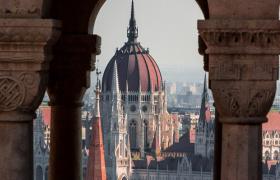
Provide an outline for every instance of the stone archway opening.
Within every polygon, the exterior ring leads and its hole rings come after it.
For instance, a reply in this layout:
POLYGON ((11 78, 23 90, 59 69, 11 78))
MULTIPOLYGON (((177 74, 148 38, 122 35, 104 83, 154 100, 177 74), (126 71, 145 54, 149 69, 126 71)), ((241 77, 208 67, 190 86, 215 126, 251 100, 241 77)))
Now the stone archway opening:
MULTIPOLYGON (((188 73, 183 72, 176 77, 187 77, 198 72, 199 70, 197 81, 203 82, 204 75, 203 68, 203 59, 197 51, 198 43, 198 38, 196 30, 197 19, 203 19, 203 15, 200 11, 195 1, 191 2, 181 1, 173 3, 167 5, 162 1, 152 2, 148 1, 146 2, 135 1, 136 6, 136 19, 139 32, 139 39, 144 45, 146 41, 152 45, 153 52, 157 51, 155 59, 156 59, 160 66, 166 67, 165 72, 162 71, 164 77, 171 77, 165 73, 171 69, 173 73, 177 70, 184 71, 192 71, 188 73), (169 17, 163 13, 167 12, 159 9, 158 14, 154 14, 155 18, 150 15, 153 13, 152 8, 146 8, 143 14, 143 6, 147 7, 147 4, 152 7, 161 6, 166 6, 170 7, 172 4, 175 8, 180 10, 172 12, 169 12, 169 17), (193 12, 194 6, 197 6, 197 11, 193 12), (199 65, 193 66, 194 60, 199 65), (182 21, 183 17, 187 17, 186 21, 182 21), (181 7, 186 7, 190 9, 185 10, 181 7), (145 37, 143 34, 149 34, 145 37), (170 23, 173 24, 165 27, 170 23)), ((121 47, 126 38, 126 30, 127 30, 130 12, 130 8, 131 0, 119 2, 107 2, 101 10, 96 19, 93 32, 102 36, 102 54, 98 58, 100 61, 99 70, 104 71, 107 64, 113 55, 116 47, 121 47), (126 10, 120 10, 121 9, 128 9, 126 10), (125 5, 128 8, 124 8, 125 5), (117 8, 120 11, 116 11, 117 8)), ((132 141, 129 145, 134 146, 134 141, 132 141)), ((161 7, 164 9, 168 7, 161 7)), ((133 138, 129 140, 134 140, 134 136, 133 138)), ((166 144, 170 144, 167 141, 166 144)))

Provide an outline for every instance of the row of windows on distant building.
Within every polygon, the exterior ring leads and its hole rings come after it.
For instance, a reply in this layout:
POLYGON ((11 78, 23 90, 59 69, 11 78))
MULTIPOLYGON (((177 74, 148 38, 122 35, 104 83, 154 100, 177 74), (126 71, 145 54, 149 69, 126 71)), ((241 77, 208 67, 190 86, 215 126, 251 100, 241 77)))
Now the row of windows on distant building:
MULTIPOLYGON (((139 96, 138 94, 132 95, 128 95, 128 96, 124 94, 122 94, 121 97, 122 100, 125 101, 126 101, 127 98, 129 102, 135 102, 139 101, 139 96)), ((151 101, 151 95, 141 95, 141 101, 143 102, 147 102, 151 101)), ((101 98, 101 100, 106 101, 110 101, 110 95, 102 95, 101 98)), ((154 100, 157 101, 158 99, 158 95, 156 95, 155 97, 154 95, 154 100)))

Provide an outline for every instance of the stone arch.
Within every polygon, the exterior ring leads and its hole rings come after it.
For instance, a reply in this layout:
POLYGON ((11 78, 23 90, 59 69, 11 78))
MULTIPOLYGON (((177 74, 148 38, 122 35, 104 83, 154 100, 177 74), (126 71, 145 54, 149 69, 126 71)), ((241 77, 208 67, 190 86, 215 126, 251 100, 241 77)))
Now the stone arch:
POLYGON ((99 12, 104 4, 106 0, 98 0, 95 5, 90 16, 88 26, 88 33, 91 34, 93 33, 95 21, 99 12))
POLYGON ((209 11, 208 2, 204 0, 196 0, 197 3, 202 11, 205 18, 206 19, 210 18, 209 17, 209 11))
POLYGON ((127 176, 124 174, 123 174, 117 179, 120 180, 128 180, 127 176))
POLYGON ((192 167, 190 162, 188 158, 187 157, 183 157, 181 160, 180 165, 178 170, 182 172, 185 172, 190 173, 192 171, 192 167))
POLYGON ((43 180, 43 169, 39 164, 36 168, 36 180, 43 180))

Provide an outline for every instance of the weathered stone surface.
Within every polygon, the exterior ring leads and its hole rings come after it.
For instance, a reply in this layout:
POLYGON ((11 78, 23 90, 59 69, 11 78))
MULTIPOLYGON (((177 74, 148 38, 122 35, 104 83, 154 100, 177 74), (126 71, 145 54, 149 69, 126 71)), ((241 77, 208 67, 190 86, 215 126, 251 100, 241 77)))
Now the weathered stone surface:
POLYGON ((82 176, 81 168, 81 107, 83 104, 82 100, 86 90, 90 85, 90 71, 95 69, 95 55, 100 53, 100 48, 101 40, 99 36, 95 35, 63 35, 55 46, 54 55, 54 59, 51 64, 50 79, 48 86, 48 92, 50 99, 50 104, 52 108, 51 137, 50 169, 49 174, 50 180, 58 180, 65 179, 80 180, 82 176))
POLYGON ((1 152, 0 163, 1 168, 0 173, 1 180, 33 180, 33 120, 35 116, 35 111, 42 99, 46 89, 47 85, 49 63, 51 59, 50 48, 59 36, 60 22, 51 20, 13 19, 0 19, 0 154, 1 152))
POLYGON ((24 18, 39 18, 46 15, 48 9, 50 4, 48 0, 4 0, 0 0, 1 7, 0 8, 0 17, 3 18, 19 18, 17 17, 24 18))
POLYGON ((276 81, 278 78, 278 68, 279 70, 278 56, 280 49, 279 43, 280 39, 280 22, 275 20, 230 20, 226 21, 222 20, 208 20, 204 21, 199 21, 198 24, 200 35, 207 47, 205 53, 209 55, 209 60, 208 67, 209 71, 210 87, 213 92, 215 103, 220 115, 220 120, 229 123, 260 123, 266 121, 265 117, 272 104, 276 88, 276 81))
MULTIPOLYGON (((229 5, 234 1, 228 1, 215 9, 210 11, 210 20, 200 21, 198 23, 199 34, 204 43, 200 43, 201 54, 205 54, 207 57, 206 69, 209 69, 209 81, 211 90, 212 90, 216 108, 219 114, 218 122, 215 123, 221 124, 218 130, 221 136, 216 138, 221 145, 215 154, 221 154, 221 158, 216 157, 216 162, 220 169, 216 169, 215 176, 223 180, 261 180, 261 123, 267 121, 266 115, 271 107, 275 95, 276 87, 276 82, 279 77, 279 68, 278 55, 280 52, 279 40, 280 42, 280 24, 278 20, 235 20, 239 15, 249 17, 244 14, 233 15, 229 15, 233 19, 221 20, 217 19, 221 16, 227 17, 221 10, 229 5), (217 18, 212 20, 211 17, 217 18)), ((241 9, 236 10, 233 8, 224 13, 234 13, 241 9)), ((268 14, 263 18, 270 17, 273 19, 274 14, 268 14)), ((212 1, 208 4, 211 9, 211 5, 219 1, 212 1)), ((252 17, 256 17, 260 14, 252 12, 252 17)), ((254 6, 253 2, 248 7, 254 6)))
POLYGON ((209 8, 209 13, 210 19, 273 19, 278 20, 279 8, 279 0, 253 0, 255 1, 247 0, 207 0, 209 8))

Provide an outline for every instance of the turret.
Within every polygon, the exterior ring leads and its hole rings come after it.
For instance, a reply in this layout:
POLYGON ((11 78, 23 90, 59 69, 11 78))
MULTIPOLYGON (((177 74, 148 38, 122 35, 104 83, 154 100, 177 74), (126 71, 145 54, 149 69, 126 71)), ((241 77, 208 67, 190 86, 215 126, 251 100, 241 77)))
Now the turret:
POLYGON ((129 23, 129 26, 127 30, 128 43, 133 43, 137 42, 138 33, 138 29, 136 25, 135 15, 134 10, 134 1, 132 0, 131 11, 131 15, 129 23))
MULTIPOLYGON (((92 140, 90 144, 89 153, 88 165, 87 170, 86 180, 106 180, 106 173, 104 151, 103 136, 101 124, 100 107, 99 108, 100 101, 99 103, 100 97, 100 82, 98 78, 97 78, 96 91, 95 89, 96 99, 94 111, 94 115, 92 121, 92 131, 93 135, 92 136, 92 140)), ((97 68, 97 77, 98 77, 99 73, 97 68)))

